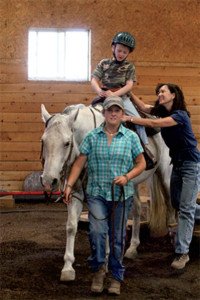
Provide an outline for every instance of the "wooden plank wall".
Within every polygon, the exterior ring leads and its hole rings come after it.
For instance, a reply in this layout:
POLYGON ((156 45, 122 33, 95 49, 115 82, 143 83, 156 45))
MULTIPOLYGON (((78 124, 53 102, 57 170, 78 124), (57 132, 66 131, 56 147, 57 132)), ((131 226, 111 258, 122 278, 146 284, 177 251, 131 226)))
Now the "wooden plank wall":
POLYGON ((136 0, 132 1, 128 0, 55 0, 0 0, 1 11, 0 22, 1 29, 0 46, 0 93, 1 131, 0 166, 0 190, 23 190, 23 183, 26 176, 36 170, 42 170, 40 159, 40 138, 44 129, 44 125, 41 120, 40 106, 43 102, 50 113, 61 112, 67 105, 79 103, 90 104, 95 95, 89 82, 79 83, 71 82, 48 82, 28 81, 27 76, 28 29, 32 27, 47 28, 91 28, 92 45, 91 64, 92 71, 102 58, 111 56, 110 44, 114 34, 120 31, 129 31, 136 37, 136 48, 129 58, 136 65, 137 83, 134 88, 135 93, 148 103, 152 103, 155 99, 154 92, 155 87, 158 82, 172 82, 180 85, 184 92, 191 116, 192 124, 196 138, 200 141, 200 83, 198 18, 199 14, 199 0, 136 0))

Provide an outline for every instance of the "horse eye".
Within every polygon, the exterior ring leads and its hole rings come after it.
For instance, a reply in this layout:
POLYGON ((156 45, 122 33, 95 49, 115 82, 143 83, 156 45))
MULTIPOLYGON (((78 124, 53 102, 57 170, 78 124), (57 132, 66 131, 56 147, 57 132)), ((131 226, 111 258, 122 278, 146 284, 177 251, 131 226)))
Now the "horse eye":
POLYGON ((67 142, 63 145, 66 147, 67 147, 71 144, 68 142, 67 142))

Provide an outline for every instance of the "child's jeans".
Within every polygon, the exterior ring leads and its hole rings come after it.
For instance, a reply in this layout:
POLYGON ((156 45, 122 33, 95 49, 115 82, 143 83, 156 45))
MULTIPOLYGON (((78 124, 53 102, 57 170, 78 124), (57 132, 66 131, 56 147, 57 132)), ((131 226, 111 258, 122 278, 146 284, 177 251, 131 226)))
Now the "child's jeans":
MULTIPOLYGON (((122 98, 123 100, 125 111, 127 115, 137 117, 141 118, 135 107, 129 98, 122 98)), ((146 145, 148 144, 148 140, 146 132, 145 127, 139 125, 135 125, 137 132, 141 139, 145 146, 146 145)))

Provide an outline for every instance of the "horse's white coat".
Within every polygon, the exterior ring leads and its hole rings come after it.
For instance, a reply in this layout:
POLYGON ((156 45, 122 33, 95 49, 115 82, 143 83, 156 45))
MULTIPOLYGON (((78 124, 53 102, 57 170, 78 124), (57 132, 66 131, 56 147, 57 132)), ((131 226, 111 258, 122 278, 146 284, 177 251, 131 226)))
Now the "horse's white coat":
MULTIPOLYGON (((45 122, 49 121, 42 137, 43 147, 43 158, 45 159, 44 168, 42 176, 42 181, 44 186, 47 191, 59 189, 61 172, 64 164, 66 164, 68 174, 72 165, 79 152, 78 148, 82 140, 88 131, 99 125, 104 121, 104 116, 98 111, 93 109, 93 114, 91 108, 80 105, 67 108, 64 114, 57 114, 52 117, 47 111, 43 104, 41 107, 42 113, 42 118, 45 122), (77 110, 79 111, 77 116, 77 110)), ((156 135, 149 139, 149 145, 158 162, 154 169, 145 171, 139 176, 133 180, 137 191, 137 185, 147 179, 150 190, 152 207, 151 212, 150 228, 155 235, 160 236, 166 233, 168 224, 173 213, 169 199, 169 181, 171 170, 169 155, 168 150, 159 134, 156 135)), ((72 265, 74 262, 74 245, 78 222, 83 206, 81 201, 73 197, 68 206, 68 217, 66 225, 66 231, 67 235, 66 248, 64 258, 65 263, 61 273, 61 281, 70 281, 75 279, 75 271, 72 265)), ((137 248, 139 244, 139 234, 141 206, 137 192, 134 198, 133 213, 133 222, 131 243, 129 249, 126 251, 125 256, 133 259, 137 252, 137 248)), ((79 181, 75 187, 75 189, 79 198, 83 199, 84 195, 79 181)))

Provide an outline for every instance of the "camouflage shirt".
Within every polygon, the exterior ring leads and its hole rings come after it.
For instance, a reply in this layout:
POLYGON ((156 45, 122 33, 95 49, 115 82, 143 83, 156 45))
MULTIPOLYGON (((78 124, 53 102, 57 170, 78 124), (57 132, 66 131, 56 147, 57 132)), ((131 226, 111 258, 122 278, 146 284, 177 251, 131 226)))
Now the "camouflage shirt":
MULTIPOLYGON (((102 82, 102 85, 107 87, 109 89, 121 88, 125 86, 127 81, 131 80, 136 83, 135 67, 133 64, 127 61, 126 60, 121 63, 118 63, 114 60, 110 58, 111 59, 104 59, 100 61, 100 62, 94 71, 92 75, 92 76, 97 78, 98 80, 102 82)), ((121 97, 128 97, 129 93, 126 94, 121 97)))

